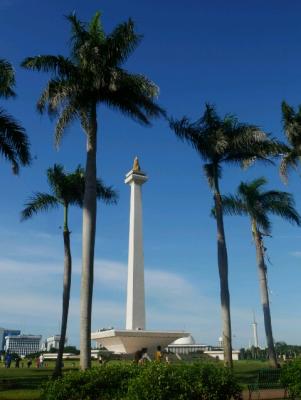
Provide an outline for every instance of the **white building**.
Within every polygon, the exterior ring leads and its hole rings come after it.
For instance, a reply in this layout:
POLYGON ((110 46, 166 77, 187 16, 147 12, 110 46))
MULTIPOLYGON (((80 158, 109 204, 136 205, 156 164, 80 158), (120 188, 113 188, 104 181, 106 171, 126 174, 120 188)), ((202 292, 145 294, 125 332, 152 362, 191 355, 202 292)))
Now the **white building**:
POLYGON ((5 337, 8 336, 14 336, 22 334, 20 330, 16 330, 4 328, 0 327, 0 349, 1 351, 4 350, 5 346, 5 337))
POLYGON ((28 354, 35 353, 40 351, 41 344, 41 340, 42 336, 40 335, 9 335, 5 337, 5 351, 9 351, 11 353, 16 353, 20 356, 25 356, 28 354))
MULTIPOLYGON (((45 345, 45 351, 51 351, 51 349, 57 349, 58 351, 59 347, 60 335, 55 335, 50 337, 49 336, 46 340, 45 345)), ((65 347, 67 344, 67 336, 65 339, 65 347)))
MULTIPOLYGON (((202 344, 197 344, 194 339, 190 334, 188 337, 184 337, 177 340, 167 346, 167 350, 178 355, 183 355, 192 353, 201 352, 200 351, 209 356, 213 358, 218 359, 222 361, 224 360, 224 351, 222 347, 215 347, 202 344)), ((240 351, 236 350, 232 350, 232 356, 233 360, 239 360, 240 351)))
POLYGON ((167 350, 170 352, 181 355, 181 354, 185 354, 194 353, 200 351, 204 351, 209 349, 209 346, 201 344, 196 344, 194 339, 193 336, 189 335, 189 336, 178 339, 169 345, 168 344, 167 350))

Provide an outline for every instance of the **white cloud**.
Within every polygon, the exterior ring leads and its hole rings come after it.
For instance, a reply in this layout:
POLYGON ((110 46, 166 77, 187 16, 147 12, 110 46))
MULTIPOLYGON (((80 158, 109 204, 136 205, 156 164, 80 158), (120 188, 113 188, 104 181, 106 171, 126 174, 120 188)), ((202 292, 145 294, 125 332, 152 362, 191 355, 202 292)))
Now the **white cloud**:
MULTIPOLYGON (((38 233, 30 233, 25 244, 27 251, 23 254, 23 244, 9 245, 9 239, 4 244, 6 258, 0 258, 0 271, 2 284, 0 295, 0 306, 1 324, 14 328, 21 328, 24 332, 41 333, 45 336, 59 332, 61 313, 61 297, 63 266, 63 255, 57 246, 61 245, 60 238, 38 233), (38 256, 41 251, 43 257, 38 256), (52 257, 55 252, 57 258, 52 257)), ((208 285, 212 285, 208 280, 194 281, 190 280, 190 275, 173 272, 170 267, 146 267, 145 273, 147 310, 147 326, 151 329, 183 329, 192 333, 199 342, 215 344, 221 331, 219 293, 214 291, 212 297, 206 296, 208 285)), ((127 275, 127 264, 113 260, 95 259, 95 278, 92 325, 94 329, 111 326, 124 328, 125 312, 125 298, 127 275)), ((71 343, 79 344, 79 292, 81 268, 81 259, 75 258, 73 262, 73 275, 68 334, 71 343)), ((249 310, 232 304, 232 319, 235 346, 247 345, 251 334, 251 318, 249 310)), ((285 333, 281 328, 274 331, 281 335, 285 333)), ((300 257, 301 252, 294 252, 293 256, 300 257)), ((279 323, 275 319, 275 326, 279 328, 279 323)), ((264 325, 259 318, 261 330, 264 325)), ((261 331, 262 343, 264 337, 261 331)))
POLYGON ((290 252, 289 254, 294 257, 299 258, 301 257, 301 251, 292 251, 294 252, 290 252))

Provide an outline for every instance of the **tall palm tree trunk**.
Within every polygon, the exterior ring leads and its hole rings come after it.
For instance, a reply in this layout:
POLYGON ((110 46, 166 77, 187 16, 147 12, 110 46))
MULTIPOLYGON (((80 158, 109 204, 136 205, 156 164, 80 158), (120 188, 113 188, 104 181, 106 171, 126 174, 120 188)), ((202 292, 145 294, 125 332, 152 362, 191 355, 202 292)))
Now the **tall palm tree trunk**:
POLYGON ((82 265, 81 288, 80 313, 80 367, 84 370, 91 367, 91 320, 92 306, 93 284, 94 255, 97 205, 96 200, 96 159, 97 137, 97 126, 96 105, 93 105, 89 117, 89 128, 87 132, 87 153, 85 177, 85 188, 83 204, 83 222, 82 245, 82 265))
POLYGON ((216 177, 215 182, 215 189, 214 198, 217 227, 217 240, 218 260, 218 264, 220 283, 220 294, 222 315, 223 333, 224 357, 224 361, 225 365, 231 368, 233 367, 232 356, 232 339, 231 326, 230 303, 230 296, 228 282, 228 260, 225 236, 224 228, 221 196, 219 192, 218 182, 216 177))
POLYGON ((264 323, 270 364, 274 367, 278 368, 278 366, 274 344, 272 329, 271 317, 269 299, 267 280, 267 271, 264 256, 264 251, 261 233, 258 231, 256 221, 252 220, 252 231, 255 243, 256 249, 258 268, 259 283, 260 289, 262 308, 263 306, 264 323))
POLYGON ((64 268, 63 291, 62 316, 61 328, 59 346, 56 362, 55 368, 53 374, 53 378, 61 376, 62 370, 62 365, 63 355, 65 344, 67 326, 69 306, 70 296, 71 280, 72 264, 72 260, 70 246, 70 232, 68 226, 68 205, 64 205, 64 228, 63 232, 64 248, 64 268))

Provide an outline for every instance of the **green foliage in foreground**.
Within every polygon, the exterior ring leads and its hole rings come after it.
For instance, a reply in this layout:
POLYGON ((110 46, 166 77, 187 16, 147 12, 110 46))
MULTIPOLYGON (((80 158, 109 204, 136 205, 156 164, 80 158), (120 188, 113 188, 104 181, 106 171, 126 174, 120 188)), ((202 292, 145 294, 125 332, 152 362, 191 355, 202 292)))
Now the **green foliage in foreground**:
POLYGON ((172 366, 164 364, 157 364, 155 363, 142 369, 140 374, 129 383, 128 395, 125 399, 132 400, 167 400, 171 399, 176 400, 219 400, 240 399, 241 388, 237 383, 232 372, 227 368, 217 366, 211 363, 206 364, 198 363, 190 365, 176 365, 172 366))
POLYGON ((299 398, 301 395, 301 359, 297 359, 283 366, 282 372, 281 375, 281 380, 283 384, 283 386, 287 388, 290 398, 299 398))
POLYGON ((204 363, 173 365, 153 363, 143 366, 138 366, 131 364, 110 364, 82 372, 78 371, 67 373, 64 377, 57 380, 48 382, 45 386, 41 398, 45 400, 171 400, 203 400, 227 400, 231 398, 238 399, 240 395, 241 389, 230 370, 210 363, 204 363))
POLYGON ((127 392, 128 382, 136 375, 138 375, 138 369, 137 365, 119 363, 101 366, 84 371, 77 371, 66 373, 63 378, 60 378, 55 381, 49 381, 45 386, 41 398, 47 400, 83 400, 87 399, 115 400, 124 398, 127 392))

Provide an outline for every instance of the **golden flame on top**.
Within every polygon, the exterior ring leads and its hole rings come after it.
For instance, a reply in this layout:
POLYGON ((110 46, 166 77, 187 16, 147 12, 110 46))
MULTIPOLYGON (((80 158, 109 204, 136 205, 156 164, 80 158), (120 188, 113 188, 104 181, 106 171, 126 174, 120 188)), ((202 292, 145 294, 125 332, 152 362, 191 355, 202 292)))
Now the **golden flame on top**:
POLYGON ((138 171, 142 170, 140 168, 138 157, 136 156, 134 160, 133 167, 133 171, 138 171))

